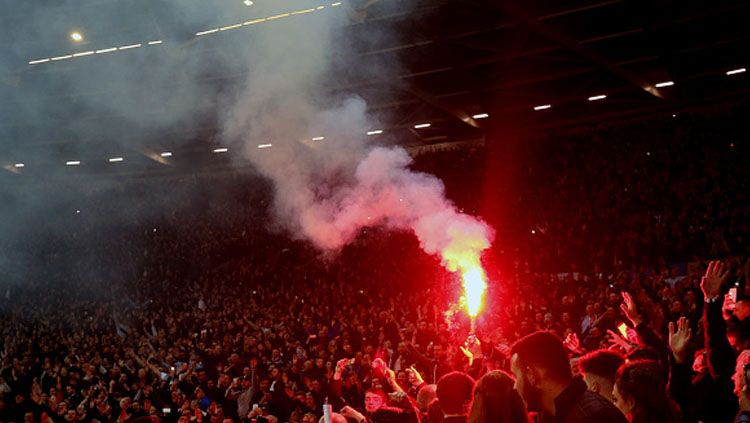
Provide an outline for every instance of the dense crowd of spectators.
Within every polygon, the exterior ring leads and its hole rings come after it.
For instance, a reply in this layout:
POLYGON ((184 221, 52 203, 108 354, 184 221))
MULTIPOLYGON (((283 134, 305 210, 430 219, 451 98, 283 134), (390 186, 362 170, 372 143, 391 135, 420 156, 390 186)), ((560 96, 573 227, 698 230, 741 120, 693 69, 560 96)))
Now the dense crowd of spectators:
MULTIPOLYGON (((472 335, 465 314, 448 312, 461 292, 456 276, 444 271, 437 258, 424 255, 411 235, 369 228, 337 256, 323 255, 273 226, 268 210, 271 189, 255 176, 242 173, 174 181, 143 181, 112 191, 92 194, 76 212, 41 223, 22 244, 36 252, 22 283, 3 284, 0 294, 0 421, 198 421, 313 422, 321 418, 329 405, 349 421, 447 421, 459 415, 474 421, 524 421, 531 410, 540 421, 640 421, 731 421, 740 410, 750 411, 745 385, 750 310, 743 285, 750 275, 748 243, 750 204, 742 188, 748 184, 746 144, 725 122, 735 116, 644 122, 557 135, 553 147, 549 139, 535 140, 549 153, 535 155, 522 191, 516 195, 519 233, 498 234, 504 245, 488 251, 485 260, 491 282, 485 306, 472 335), (156 210, 129 210, 128 218, 117 218, 107 199, 158 196, 181 184, 203 193, 186 201, 172 193, 168 205, 150 204, 156 210), (540 348, 552 355, 564 345, 564 367, 532 351, 540 348), (584 404, 571 410, 554 399, 563 394, 584 404), (75 219, 53 235, 43 234, 62 219, 75 219), (556 334, 550 339, 531 334, 540 331, 556 334), (468 389, 466 401, 450 402, 468 389), (586 406, 600 409, 587 417, 586 406), (736 363, 741 376, 732 382, 736 363)), ((447 193, 464 211, 478 211, 482 191, 469 181, 482 178, 484 147, 467 150, 440 152, 418 157, 414 168, 437 174, 446 184, 447 193)))

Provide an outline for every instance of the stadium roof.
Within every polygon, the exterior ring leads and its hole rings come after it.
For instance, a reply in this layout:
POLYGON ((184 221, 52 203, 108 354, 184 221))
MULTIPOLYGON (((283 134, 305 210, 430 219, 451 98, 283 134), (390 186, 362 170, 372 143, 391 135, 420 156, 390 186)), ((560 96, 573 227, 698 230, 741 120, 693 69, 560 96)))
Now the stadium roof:
MULTIPOLYGON (((668 115, 692 108, 728 104, 748 97, 749 79, 744 69, 750 65, 750 3, 739 0, 718 2, 533 0, 524 2, 489 0, 344 0, 340 3, 300 1, 300 15, 309 2, 346 10, 350 20, 336 35, 354 47, 359 65, 397 63, 385 77, 363 77, 344 71, 328 89, 333 93, 355 93, 367 101, 369 111, 378 116, 384 127, 370 129, 377 136, 381 130, 406 147, 481 139, 492 122, 522 122, 534 129, 572 127, 639 116, 668 115)), ((118 97, 121 87, 98 83, 81 84, 75 91, 48 81, 74 77, 82 68, 106 71, 118 60, 129 61, 122 50, 132 50, 146 66, 159 66, 160 57, 190 54, 210 58, 228 41, 250 36, 244 30, 262 0, 249 7, 239 0, 223 0, 236 8, 237 20, 228 20, 225 27, 205 27, 202 21, 182 19, 144 0, 89 0, 85 1, 35 2, 36 8, 5 6, 0 21, 7 39, 24 38, 0 48, 5 58, 0 63, 0 89, 18 94, 44 83, 50 88, 33 101, 45 104, 68 104, 80 113, 73 123, 69 116, 29 114, 27 118, 9 117, 10 104, 0 109, 0 136, 11 137, 23 148, 55 153, 63 160, 83 145, 95 145, 105 138, 135 139, 156 154, 172 150, 168 138, 214 139, 217 128, 212 118, 159 131, 120 122, 120 110, 92 109, 84 106, 88 99, 118 97), (111 25, 118 16, 136 11, 140 19, 127 19, 121 27, 111 25), (19 35, 6 32, 27 20, 31 26, 19 35), (67 35, 80 29, 82 41, 71 40, 67 35)), ((229 91, 243 80, 243 73, 222 67, 202 76, 202 83, 214 87, 217 93, 229 91)), ((185 1, 186 7, 206 7, 206 15, 213 13, 207 2, 185 1)), ((102 151, 102 159, 118 157, 119 151, 102 151)), ((7 152, 0 152, 7 163, 17 160, 7 152)), ((127 89, 140 90, 135 79, 127 89)), ((218 96, 205 98, 208 105, 217 100, 218 96)))

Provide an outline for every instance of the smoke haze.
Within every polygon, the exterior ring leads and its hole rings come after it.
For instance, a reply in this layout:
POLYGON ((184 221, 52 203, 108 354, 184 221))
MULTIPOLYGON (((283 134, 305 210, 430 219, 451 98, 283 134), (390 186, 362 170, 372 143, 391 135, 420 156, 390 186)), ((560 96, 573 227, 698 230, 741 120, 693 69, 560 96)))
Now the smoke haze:
MULTIPOLYGON (((175 158, 159 162, 178 167, 181 152, 227 146, 238 161, 249 160, 274 186, 273 216, 293 237, 308 240, 322 250, 337 251, 357 236, 362 227, 375 226, 413 230, 429 255, 453 249, 477 254, 488 246, 493 234, 484 223, 458 212, 444 194, 443 184, 432 176, 409 171, 411 159, 403 149, 388 146, 388 136, 368 137, 365 132, 383 127, 374 115, 368 113, 366 101, 343 87, 362 81, 395 77, 399 64, 379 61, 375 55, 364 60, 361 49, 398 38, 383 25, 359 24, 361 2, 345 2, 337 8, 326 2, 293 0, 257 1, 251 8, 235 0, 212 4, 197 0, 70 2, 4 2, 0 33, 8 42, 0 46, 0 139, 4 200, 0 209, 0 229, 4 237, 0 266, 8 273, 21 274, 32 266, 33 247, 27 229, 45 218, 44 232, 68 231, 78 199, 97 192, 111 193, 105 212, 85 214, 90 224, 105 232, 112 225, 158 214, 149 198, 120 198, 121 181, 100 175, 108 157, 125 156, 125 165, 148 165, 160 151, 176 151, 175 158), (30 65, 31 60, 137 44, 140 48, 30 65), (270 17, 275 19, 196 37, 197 32, 270 17), (67 35, 77 29, 86 37, 81 45, 72 44, 67 35), (73 169, 64 166, 66 160, 82 160, 82 165, 73 169), (27 166, 19 171, 12 164, 21 162, 27 166)), ((167 207, 181 204, 197 194, 183 190, 150 193, 167 207)), ((383 2, 403 12, 413 1, 383 2)))
POLYGON ((441 254, 452 271, 462 266, 455 257, 470 255, 477 260, 481 251, 489 247, 492 231, 483 222, 458 212, 446 197, 443 184, 435 177, 409 170, 411 159, 404 149, 396 147, 386 148, 371 144, 365 134, 369 130, 382 127, 367 115, 366 103, 359 96, 331 97, 326 89, 334 84, 338 66, 357 66, 357 54, 347 51, 347 42, 334 36, 336 28, 347 24, 348 15, 334 13, 303 26, 290 22, 263 33, 257 41, 262 51, 248 64, 250 71, 243 89, 223 121, 225 138, 242 142, 247 156, 275 185, 275 213, 291 234, 310 240, 322 250, 338 250, 354 239, 364 227, 381 225, 396 229, 414 231, 427 254, 441 254), (270 148, 258 149, 263 144, 272 144, 270 148))

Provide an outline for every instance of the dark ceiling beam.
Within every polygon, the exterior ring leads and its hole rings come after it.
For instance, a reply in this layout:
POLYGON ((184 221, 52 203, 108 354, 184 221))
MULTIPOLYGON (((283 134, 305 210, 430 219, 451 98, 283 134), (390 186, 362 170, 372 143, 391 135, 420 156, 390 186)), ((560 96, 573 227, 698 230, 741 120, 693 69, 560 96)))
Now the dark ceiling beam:
MULTIPOLYGON (((427 40, 422 40, 410 43, 383 48, 362 53, 362 56, 369 56, 386 53, 413 48, 435 43, 456 41, 465 38, 483 35, 519 26, 519 23, 514 21, 508 21, 488 27, 437 37, 427 40)), ((610 6, 616 4, 621 3, 625 0, 608 0, 585 6, 568 9, 540 16, 537 19, 545 21, 582 12, 588 11, 610 6)))
POLYGON ((575 53, 633 85, 658 98, 663 98, 662 93, 653 85, 648 81, 633 73, 618 66, 613 62, 571 37, 534 17, 521 8, 516 6, 513 2, 498 2, 495 7, 504 13, 523 23, 535 32, 575 53))
POLYGON ((750 7, 750 2, 742 0, 732 4, 719 3, 718 7, 710 7, 707 11, 703 13, 676 18, 665 22, 658 22, 654 24, 653 29, 660 30, 669 27, 683 25, 708 18, 717 18, 718 16, 730 13, 734 14, 743 9, 750 7))
POLYGON ((704 97, 682 102, 677 105, 666 104, 662 102, 610 112, 588 115, 567 119, 554 120, 533 124, 532 129, 536 131, 572 127, 600 122, 622 121, 622 120, 650 118, 660 115, 668 116, 675 113, 679 114, 687 112, 694 112, 719 108, 730 107, 747 98, 750 93, 750 88, 741 88, 712 96, 704 97))
MULTIPOLYGON (((462 70, 472 67, 518 57, 514 55, 500 58, 495 57, 461 65, 457 67, 445 67, 401 75, 400 78, 411 78, 443 72, 462 70)), ((552 80, 571 75, 569 73, 547 75, 543 77, 510 82, 511 86, 523 85, 535 82, 552 80)), ((638 28, 613 34, 606 34, 579 42, 585 44, 599 40, 617 38, 640 32, 638 28)), ((722 40, 684 50, 691 52, 717 45, 741 41, 748 37, 741 37, 722 40)), ((471 93, 467 90, 461 90, 441 95, 434 92, 431 96, 444 102, 448 98, 471 93)), ((548 52, 560 50, 559 45, 531 51, 522 52, 520 56, 536 55, 548 52)), ((407 102, 398 102, 382 103, 372 108, 386 109, 409 103, 418 103, 418 100, 411 100, 407 102)), ((503 89, 507 88, 508 82, 499 86, 489 86, 483 91, 503 89)), ((693 21, 706 13, 689 18, 681 17, 678 21, 693 21)), ((239 76, 237 75, 226 75, 209 79, 218 80, 239 76)), ((353 88, 354 84, 342 87, 335 87, 336 90, 353 88)), ((593 72, 595 68, 586 67, 582 72, 593 72)), ((668 26, 669 22, 660 25, 668 26)), ((377 83, 383 83, 383 81, 373 81, 377 83)), ((615 65, 622 66, 622 62, 615 65)), ((7 124, 3 126, 17 126, 7 124)), ((682 52, 676 52, 679 56, 682 52)), ((458 120, 463 119, 459 115, 458 120)), ((369 83, 360 86, 369 85, 369 83)))
MULTIPOLYGON (((518 22, 508 21, 496 25, 464 32, 426 39, 368 51, 360 55, 364 57, 423 47, 431 44, 456 42, 464 38, 488 34, 518 26, 518 22)), ((743 8, 750 7, 750 2, 743 3, 714 8, 711 11, 678 18, 671 20, 654 24, 653 29, 662 29, 682 25, 728 13, 734 13, 743 8)), ((535 19, 546 21, 561 17, 623 3, 623 0, 609 0, 581 7, 569 9, 540 16, 535 19)), ((578 43, 587 44, 644 32, 646 28, 639 27, 628 30, 589 38, 578 43)), ((544 48, 544 52, 559 50, 561 46, 544 48)))
POLYGON ((564 10, 562 11, 550 13, 537 17, 538 20, 543 21, 549 20, 582 12, 590 11, 604 7, 606 7, 625 2, 624 0, 607 0, 604 1, 587 5, 564 10))
POLYGON ((383 0, 366 0, 364 4, 354 9, 354 10, 350 17, 354 22, 362 23, 367 20, 368 13, 368 9, 372 6, 378 3, 383 0))
MULTIPOLYGON (((527 51, 520 54, 481 60, 463 64, 460 68, 448 67, 434 68, 419 72, 414 72, 400 75, 396 78, 404 79, 452 71, 461 70, 483 65, 514 59, 519 57, 539 55, 561 50, 556 46, 527 51)), ((501 84, 486 86, 485 92, 516 87, 540 82, 551 81, 577 75, 596 71, 597 68, 589 66, 572 71, 548 74, 543 76, 505 82, 501 84)), ((722 39, 685 48, 674 53, 678 56, 695 53, 705 49, 733 43, 744 42, 750 40, 750 35, 722 39)), ((335 91, 344 91, 387 83, 393 85, 393 81, 384 81, 379 79, 365 82, 343 85, 330 88, 335 91)), ((397 101, 368 106, 369 109, 385 109, 418 103, 418 99, 407 101, 397 101)), ((658 59, 653 56, 643 56, 616 63, 618 67, 658 59)), ((581 42, 587 43, 597 39, 622 37, 634 33, 634 31, 626 31, 613 34, 598 36, 581 42)), ((202 79, 201 82, 218 81, 234 78, 241 78, 246 74, 242 73, 202 79)), ((440 94, 431 94, 439 99, 470 93, 466 90, 440 94)), ((78 93, 77 96, 98 95, 109 92, 105 89, 97 90, 93 90, 86 93, 78 93)), ((18 122, 1 122, 0 127, 15 127, 22 126, 18 122)), ((50 101, 63 99, 71 96, 49 97, 50 101)))
MULTIPOLYGON (((485 86, 479 93, 515 88, 526 85, 557 80, 593 72, 599 68, 592 66, 582 68, 570 71, 554 73, 536 77, 532 77, 520 80, 509 81, 498 84, 485 86)), ((678 50, 674 54, 678 56, 695 53, 708 48, 750 40, 750 35, 732 37, 678 50)), ((426 103, 422 99, 415 98, 410 100, 404 100, 371 105, 367 108, 373 111, 426 103)), ((455 97, 472 93, 476 94, 477 90, 460 90, 446 93, 430 94, 437 100, 443 102, 448 98, 455 97)), ((656 56, 643 56, 616 63, 617 67, 657 60, 656 56)), ((683 78, 683 80, 688 81, 720 73, 721 69, 710 71, 683 78)), ((453 70, 453 68, 439 68, 435 72, 425 71, 417 74, 428 74, 453 70)), ((393 82, 379 80, 365 85, 374 85, 378 83, 384 83, 393 84, 393 82)), ((6 123, 0 126, 13 127, 18 127, 19 124, 6 123)), ((54 144, 59 142, 39 142, 34 144, 54 144)), ((543 52, 557 50, 558 48, 549 49, 545 48, 543 52)), ((349 89, 354 87, 338 87, 335 89, 349 89)), ((539 54, 543 51, 534 51, 533 54, 539 54)), ((414 77, 416 74, 408 74, 409 77, 414 77)), ((54 122, 47 121, 46 124, 54 124, 54 122)), ((197 132, 190 131, 182 135, 197 132)), ((398 89, 404 89, 400 85, 398 89)), ((180 134, 172 134, 176 137, 180 134)), ((209 128, 199 128, 204 130, 209 128)))
MULTIPOLYGON (((544 54, 562 50, 562 46, 552 45, 550 46, 514 53, 499 54, 469 62, 461 63, 460 65, 435 67, 416 72, 412 72, 406 73, 396 76, 396 78, 405 79, 452 71, 468 69, 475 67, 493 64, 516 59, 544 54)), ((583 45, 604 40, 609 40, 628 36, 640 33, 643 29, 637 28, 629 30, 616 32, 593 37, 578 42, 583 45)), ((370 80, 353 83, 336 87, 336 90, 342 90, 366 87, 374 85, 382 81, 370 80)))
POLYGON ((449 114, 465 124, 475 128, 482 128, 473 117, 464 110, 445 100, 439 98, 432 94, 420 90, 412 85, 410 85, 399 83, 397 87, 430 105, 449 114))
MULTIPOLYGON (((542 82, 552 81, 595 72, 600 69, 592 65, 588 67, 536 77, 532 77, 520 80, 485 86, 480 90, 465 90, 449 92, 435 95, 438 99, 442 99, 464 95, 472 93, 474 94, 509 89, 542 82)), ((367 106, 371 110, 379 110, 410 105, 417 104, 417 100, 406 100, 389 103, 379 104, 367 106)), ((656 60, 655 56, 645 56, 618 63, 618 65, 632 64, 656 60)))

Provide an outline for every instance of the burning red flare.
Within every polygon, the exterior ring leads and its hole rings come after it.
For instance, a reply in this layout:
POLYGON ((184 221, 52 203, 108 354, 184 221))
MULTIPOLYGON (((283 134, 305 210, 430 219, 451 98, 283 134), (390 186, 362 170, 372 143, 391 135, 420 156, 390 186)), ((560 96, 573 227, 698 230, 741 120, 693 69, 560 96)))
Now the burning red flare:
POLYGON ((452 233, 452 242, 440 252, 446 267, 451 271, 460 273, 462 278, 463 292, 461 301, 472 321, 477 317, 483 306, 485 294, 487 287, 486 276, 480 261, 481 251, 489 247, 489 240, 484 232, 468 232, 456 231, 452 233))
POLYGON ((472 319, 476 318, 483 305, 485 293, 487 287, 486 278, 483 269, 480 267, 474 267, 462 273, 463 286, 464 290, 464 295, 467 311, 469 315, 472 319))

